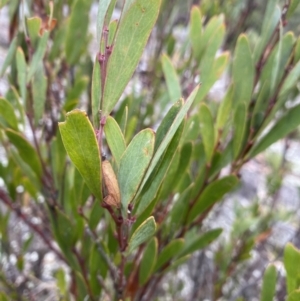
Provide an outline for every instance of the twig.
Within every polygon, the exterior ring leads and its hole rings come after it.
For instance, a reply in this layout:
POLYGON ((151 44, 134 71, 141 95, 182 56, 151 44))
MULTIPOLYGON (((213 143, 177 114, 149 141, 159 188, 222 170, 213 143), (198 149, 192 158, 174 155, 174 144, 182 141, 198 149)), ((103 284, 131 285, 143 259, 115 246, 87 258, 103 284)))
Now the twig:
POLYGON ((95 233, 90 229, 88 225, 85 226, 85 231, 86 233, 92 240, 95 244, 97 248, 98 251, 105 261, 109 268, 110 272, 115 279, 119 278, 118 277, 117 268, 111 260, 103 249, 95 233))
POLYGON ((76 258, 78 262, 82 272, 83 279, 84 281, 89 294, 89 299, 90 297, 91 301, 95 301, 94 297, 93 296, 89 281, 88 280, 88 274, 86 269, 84 260, 83 259, 76 248, 74 247, 72 250, 72 251, 76 258))
POLYGON ((6 206, 16 213, 16 214, 27 226, 41 237, 44 242, 49 248, 51 250, 55 253, 58 258, 66 263, 68 263, 67 262, 63 255, 55 248, 54 247, 49 239, 41 230, 41 229, 31 222, 26 215, 24 215, 19 207, 15 204, 12 201, 3 189, 0 189, 0 199, 4 202, 6 206))

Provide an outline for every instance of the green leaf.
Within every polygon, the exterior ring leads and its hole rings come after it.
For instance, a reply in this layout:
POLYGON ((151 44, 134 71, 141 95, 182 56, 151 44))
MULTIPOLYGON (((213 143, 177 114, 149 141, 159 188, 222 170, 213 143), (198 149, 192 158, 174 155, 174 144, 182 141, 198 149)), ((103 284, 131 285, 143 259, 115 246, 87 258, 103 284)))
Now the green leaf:
POLYGON ((222 198, 225 194, 229 192, 236 186, 238 182, 238 178, 236 176, 230 175, 223 178, 217 180, 213 182, 206 186, 206 187, 198 199, 190 212, 189 216, 188 217, 188 221, 191 222, 203 212, 211 206, 222 198))
MULTIPOLYGON (((195 100, 195 104, 197 104, 203 100, 210 90, 213 85, 218 79, 224 71, 228 63, 229 59, 229 52, 226 52, 216 58, 211 64, 206 66, 208 69, 203 75, 201 79, 202 84, 200 89, 199 90, 195 100)), ((203 72, 202 69, 201 72, 203 72)))
MULTIPOLYGON (((300 57, 300 37, 298 37, 296 42, 294 54, 294 61, 295 63, 299 61, 300 57)), ((291 35, 293 34, 291 33, 290 33, 291 35)))
POLYGON ((9 129, 6 129, 6 134, 10 141, 17 149, 21 158, 28 164, 38 177, 39 178, 41 177, 42 173, 42 166, 36 151, 32 145, 19 133, 9 129))
POLYGON ((178 184, 181 183, 182 180, 188 171, 188 170, 190 167, 190 163, 192 155, 193 149, 193 143, 191 142, 187 142, 181 147, 180 154, 179 163, 176 172, 176 178, 173 179, 172 184, 174 190, 172 191, 175 191, 178 184))
POLYGON ((140 265, 139 276, 139 285, 143 285, 147 282, 151 275, 153 271, 154 267, 156 263, 158 250, 158 242, 156 237, 155 237, 151 239, 151 240, 147 245, 143 254, 140 265))
POLYGON ((202 56, 204 55, 211 57, 215 57, 215 53, 220 48, 217 48, 217 44, 221 43, 221 42, 217 37, 216 33, 219 32, 220 34, 220 27, 223 27, 222 31, 225 29, 224 24, 224 15, 218 15, 220 16, 215 16, 210 19, 205 28, 201 38, 201 44, 199 52, 199 61, 201 58, 201 63, 205 64, 204 59, 202 56), (215 47, 212 48, 210 44, 215 43, 215 47), (211 53, 210 53, 212 49, 216 51, 211 53))
POLYGON ((11 42, 6 55, 5 59, 1 68, 0 75, 0 77, 4 77, 3 76, 7 68, 11 65, 16 53, 18 43, 18 39, 16 35, 11 42))
POLYGON ((175 239, 173 240, 159 252, 159 253, 155 267, 155 269, 153 270, 157 271, 166 263, 170 260, 176 257, 181 250, 184 245, 184 240, 181 238, 177 239, 175 239))
POLYGON ((296 129, 300 122, 299 116, 300 112, 300 105, 297 105, 285 113, 268 132, 269 133, 265 134, 251 150, 248 156, 246 156, 250 158, 255 156, 266 149, 268 147, 275 142, 284 137, 291 132, 296 129))
POLYGON ((191 196, 195 186, 196 185, 192 184, 191 185, 187 187, 175 202, 170 212, 171 223, 171 227, 175 227, 174 228, 182 223, 186 217, 190 204, 191 196))
POLYGON ((128 106, 125 106, 119 125, 120 125, 120 128, 123 134, 125 134, 125 130, 127 125, 128 115, 128 106))
POLYGON ((30 40, 31 45, 35 48, 40 37, 40 30, 42 23, 42 22, 41 18, 37 17, 33 17, 31 18, 27 18, 26 20, 28 33, 30 40))
POLYGON ((181 99, 174 103, 166 115, 161 122, 156 132, 156 136, 155 147, 154 149, 156 153, 156 151, 163 141, 168 133, 177 115, 181 109, 183 105, 183 100, 181 99))
MULTIPOLYGON (((260 79, 262 86, 260 92, 260 94, 263 89, 267 91, 263 92, 265 99, 259 107, 257 108, 258 103, 255 108, 256 113, 261 111, 264 113, 268 105, 270 97, 277 93, 275 88, 279 85, 280 81, 285 74, 286 70, 288 67, 295 42, 295 35, 291 32, 287 32, 279 41, 272 52, 265 65, 262 71, 260 79)), ((274 114, 282 105, 286 101, 286 97, 282 97, 277 100, 272 112, 268 117, 266 121, 268 122, 273 119, 274 114)), ((266 124, 266 122, 263 123, 266 124)))
POLYGON ((299 288, 300 274, 300 250, 299 250, 294 246, 290 243, 289 243, 285 246, 284 253, 284 264, 287 276, 286 275, 287 289, 288 294, 292 293, 294 290, 299 288))
POLYGON ((171 264, 171 265, 162 272, 165 274, 166 274, 180 266, 181 266, 190 259, 190 255, 189 255, 179 258, 172 263, 171 264))
POLYGON ((171 103, 173 103, 180 99, 180 98, 182 94, 180 85, 179 78, 173 65, 169 57, 165 54, 162 57, 162 67, 164 75, 166 82, 168 92, 171 103))
POLYGON ((115 36, 118 26, 118 20, 112 20, 114 21, 110 22, 109 27, 108 44, 109 45, 113 45, 115 36))
POLYGON ((89 19, 89 14, 91 2, 86 0, 74 0, 72 6, 70 10, 71 13, 67 30, 65 38, 65 44, 66 60, 69 65, 74 65, 78 63, 80 57, 87 47, 87 42, 89 19))
POLYGON ((101 168, 100 153, 95 133, 91 124, 85 112, 78 110, 70 111, 66 116, 66 121, 59 123, 59 127, 61 134, 63 143, 70 158, 82 176, 91 192, 100 200, 102 200, 101 181, 101 168))
POLYGON ((289 73, 284 81, 284 82, 278 96, 278 98, 282 98, 281 97, 286 95, 296 84, 300 76, 300 61, 298 61, 298 62, 294 67, 289 73))
POLYGON ((272 35, 278 24, 281 17, 281 11, 277 4, 277 1, 268 1, 266 11, 263 20, 262 30, 261 32, 260 39, 255 48, 254 55, 254 63, 257 63, 263 53, 264 50, 266 46, 269 42, 272 35))
POLYGON ((18 122, 17 118, 15 114, 15 110, 13 106, 5 99, 1 97, 0 98, 0 124, 3 124, 4 127, 9 126, 7 127, 11 127, 14 130, 18 131, 18 122))
POLYGON ((293 14, 295 12, 297 8, 300 3, 298 0, 291 0, 289 4, 288 10, 286 15, 287 17, 288 20, 293 14))
POLYGON ((38 64, 37 71, 34 75, 34 76, 32 80, 32 89, 33 103, 34 113, 35 123, 38 124, 38 121, 42 118, 44 111, 45 103, 46 99, 47 85, 47 77, 45 76, 43 64, 40 61, 40 64, 38 64))
POLYGON ((277 273, 276 269, 274 265, 270 265, 266 270, 264 274, 260 301, 273 301, 274 296, 276 291, 276 287, 277 273))
POLYGON ((123 154, 120 160, 120 166, 118 174, 118 180, 120 188, 122 208, 124 213, 127 212, 128 205, 132 200, 136 193, 143 178, 145 172, 151 160, 154 148, 154 144, 155 136, 153 131, 149 129, 145 129, 138 133, 132 140, 123 154))
POLYGON ((118 124, 113 117, 109 116, 108 116, 106 120, 106 123, 104 127, 105 136, 109 147, 112 154, 116 163, 118 168, 119 168, 121 158, 126 148, 125 140, 121 130, 118 124))
POLYGON ((143 182, 141 186, 142 188, 146 182, 159 161, 164 152, 172 139, 184 118, 186 114, 192 105, 199 88, 199 86, 197 86, 190 95, 176 116, 172 124, 167 132, 164 136, 164 138, 157 148, 154 155, 143 181, 143 182))
POLYGON ((198 6, 193 6, 191 10, 190 17, 190 21, 189 34, 191 42, 194 58, 199 59, 201 53, 202 43, 201 39, 202 37, 202 17, 201 12, 198 6))
POLYGON ((245 102, 240 102, 236 108, 234 115, 234 129, 233 142, 234 158, 236 159, 239 155, 242 149, 246 130, 247 116, 247 108, 245 102))
POLYGON ((200 119, 200 132, 202 137, 202 141, 203 141, 207 164, 209 164, 211 161, 213 155, 215 144, 215 134, 214 123, 212 115, 207 105, 203 103, 203 104, 200 105, 199 115, 200 119))
POLYGON ((67 112, 72 110, 77 106, 80 97, 83 92, 86 91, 87 87, 89 83, 89 79, 88 77, 83 75, 84 76, 80 76, 76 77, 74 85, 69 89, 67 93, 67 97, 63 109, 67 112))
POLYGON ((103 29, 103 27, 108 24, 105 24, 105 17, 109 8, 109 7, 111 0, 99 0, 98 8, 97 21, 97 47, 100 47, 101 38, 103 29))
POLYGON ((50 31, 45 31, 45 32, 41 38, 40 39, 36 50, 33 55, 29 68, 27 79, 27 83, 29 83, 32 78, 35 74, 39 67, 41 62, 42 62, 46 51, 48 39, 50 34, 50 31))
POLYGON ((233 90, 233 86, 231 85, 226 94, 219 107, 217 117, 216 124, 216 128, 219 130, 217 131, 222 131, 227 121, 230 120, 231 113, 232 107, 233 90))
POLYGON ((94 64, 92 78, 91 96, 92 98, 92 110, 93 118, 94 128, 98 128, 100 124, 99 116, 100 112, 101 89, 101 67, 96 57, 94 64))
POLYGON ((196 236, 192 241, 186 241, 185 245, 180 254, 180 258, 193 253, 194 252, 204 248, 214 241, 214 240, 218 238, 221 233, 222 233, 223 229, 221 229, 217 228, 209 231, 199 237, 196 236))
POLYGON ((27 66, 24 53, 22 49, 23 48, 18 47, 16 55, 16 62, 18 74, 17 75, 17 79, 21 96, 24 104, 26 104, 26 93, 27 89, 26 86, 27 66))
POLYGON ((123 92, 135 69, 138 63, 151 31, 154 25, 158 15, 160 4, 160 0, 136 0, 126 13, 126 14, 122 19, 117 32, 115 42, 112 53, 108 61, 107 72, 102 103, 102 112, 103 116, 108 116, 112 110, 123 92))
POLYGON ((235 108, 239 102, 244 102, 248 106, 252 96, 254 82, 255 70, 254 62, 253 61, 248 39, 246 35, 244 34, 239 36, 235 50, 233 61, 233 85, 234 83, 233 102, 235 108))
POLYGON ((54 275, 56 279, 56 284, 60 294, 63 295, 65 295, 67 293, 68 285, 66 279, 65 273, 63 268, 58 268, 60 269, 56 270, 54 275))
POLYGON ((132 138, 133 135, 136 130, 138 122, 138 119, 136 115, 134 115, 129 119, 125 133, 125 142, 128 144, 132 138))
POLYGON ((289 295, 288 296, 286 300, 287 301, 299 301, 300 299, 300 290, 296 290, 294 291, 289 295))
POLYGON ((137 247, 151 238, 154 234, 156 230, 156 225, 155 220, 153 216, 151 216, 142 223, 131 236, 128 246, 127 253, 128 254, 132 253, 137 247))

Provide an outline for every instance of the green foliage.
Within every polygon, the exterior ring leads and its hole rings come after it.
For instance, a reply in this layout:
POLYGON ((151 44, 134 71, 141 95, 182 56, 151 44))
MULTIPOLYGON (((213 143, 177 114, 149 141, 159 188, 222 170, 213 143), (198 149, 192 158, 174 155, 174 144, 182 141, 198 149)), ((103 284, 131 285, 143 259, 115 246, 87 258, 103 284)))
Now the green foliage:
MULTIPOLYGON (((246 208, 239 204, 235 209, 235 218, 230 233, 214 223, 214 214, 223 204, 224 197, 239 187, 240 173, 245 164, 282 138, 293 139, 299 124, 300 107, 297 103, 298 85, 300 74, 300 43, 294 32, 285 32, 286 23, 297 11, 298 1, 289 1, 284 8, 275 0, 259 7, 263 22, 260 29, 255 22, 249 28, 246 22, 252 15, 252 1, 235 0, 229 5, 220 0, 202 1, 201 6, 191 6, 192 2, 157 0, 125 0, 119 20, 112 20, 113 10, 119 6, 116 0, 99 1, 95 37, 89 35, 89 13, 93 3, 87 0, 74 0, 44 4, 25 1, 19 6, 17 1, 1 1, 0 6, 9 6, 11 40, 1 71, 9 85, 0 99, 0 138, 5 160, 0 162, 0 201, 9 209, 0 213, 0 300, 27 300, 24 292, 34 287, 33 282, 38 275, 25 277, 26 255, 38 237, 47 250, 52 252, 60 266, 52 273, 56 283, 55 300, 153 300, 160 299, 158 286, 164 276, 179 269, 213 243, 213 260, 216 267, 211 290, 214 300, 228 299, 224 288, 238 279, 239 268, 252 256, 252 251, 264 236, 268 236, 273 223, 278 218, 271 208, 266 208, 257 200, 246 208), (29 229, 30 235, 15 249, 10 239, 10 212, 14 212, 13 218, 22 221, 29 229), (173 32, 180 12, 185 10, 190 17, 188 35, 178 39, 173 32), (3 268, 9 258, 16 258, 14 267, 26 284, 22 290, 3 268), (218 99, 214 99, 211 88, 220 80, 228 82, 218 99), (91 39, 96 39, 96 56, 91 58, 88 50, 91 39), (24 16, 25 2, 28 7, 28 15, 24 16), (31 217, 37 212, 37 220, 31 217), (142 59, 141 68, 136 68, 142 59), (238 15, 238 26, 234 26, 238 15)), ((292 244, 286 244, 283 261, 286 270, 287 300, 299 300, 300 252, 292 244)), ((274 264, 266 269, 262 282, 261 301, 273 300, 276 293, 277 270, 274 264)), ((283 158, 274 168, 276 175, 269 174, 267 197, 275 196, 283 182, 284 164, 283 158)))

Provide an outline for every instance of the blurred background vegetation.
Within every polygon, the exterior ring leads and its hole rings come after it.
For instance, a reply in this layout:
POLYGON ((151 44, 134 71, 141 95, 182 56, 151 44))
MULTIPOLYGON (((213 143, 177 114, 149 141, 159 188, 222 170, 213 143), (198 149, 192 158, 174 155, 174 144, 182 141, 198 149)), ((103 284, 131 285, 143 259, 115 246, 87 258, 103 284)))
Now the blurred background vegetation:
MULTIPOLYGON (((282 260, 284 246, 290 241, 300 249, 300 228, 299 219, 300 155, 299 133, 297 129, 287 137, 273 145, 262 154, 246 163, 240 171, 241 186, 210 212, 203 225, 206 230, 219 227, 225 229, 218 240, 208 247, 195 253, 190 260, 174 272, 167 274, 157 292, 157 300, 240 300, 255 301, 259 299, 264 271, 270 261, 277 267, 278 275, 275 300, 283 300, 286 295, 285 273, 282 260)), ((244 32, 248 34, 252 50, 259 37, 268 1, 242 0, 209 0, 199 1, 163 0, 159 17, 139 65, 132 79, 113 114, 118 123, 122 123, 123 112, 128 109, 128 122, 125 138, 128 143, 138 131, 150 126, 156 128, 171 105, 162 64, 162 55, 166 53, 170 57, 179 77, 182 94, 185 98, 190 94, 194 81, 201 82, 201 76, 191 77, 197 66, 193 65, 190 43, 188 39, 191 7, 199 4, 205 26, 214 16, 225 15, 226 33, 220 51, 233 51, 240 33, 244 32)), ((57 123, 64 118, 63 114, 78 107, 91 113, 91 78, 94 57, 98 49, 95 43, 97 2, 85 1, 80 10, 80 20, 75 20, 79 33, 75 38, 68 34, 66 24, 74 0, 63 1, 53 1, 55 7, 53 16, 57 21, 50 33, 50 47, 44 73, 48 81, 47 99, 42 100, 46 107, 37 108, 39 115, 35 122, 34 128, 45 141, 43 152, 55 146, 50 142, 57 136, 57 123)), ((39 237, 32 235, 31 231, 17 211, 11 214, 2 203, 0 209, 0 291, 10 291, 13 300, 69 300, 59 296, 66 296, 65 269, 39 237)), ((9 47, 17 38, 18 44, 28 49, 26 59, 31 56, 24 29, 25 17, 39 16, 45 23, 50 12, 47 0, 34 1, 2 0, 0 15, 2 24, 0 38, 2 68, 7 69, 3 62, 9 47)), ((44 223, 44 231, 48 233, 48 221, 44 211, 42 197, 35 203, 30 201, 35 194, 35 188, 29 179, 24 179, 21 172, 12 165, 7 165, 8 159, 1 145, 0 154, 0 186, 5 185, 11 196, 20 203, 25 214, 32 217, 31 223, 44 223)), ((210 104, 210 109, 215 113, 229 85, 229 66, 205 96, 205 101, 210 104)), ((15 91, 11 84, 18 81, 16 61, 11 61, 10 73, 2 74, 0 96, 6 96, 17 109, 19 104, 15 91)), ((300 34, 300 5, 284 27, 283 32, 293 31, 296 37, 300 34)), ((119 0, 112 17, 118 18, 123 3, 119 0)), ((57 185, 65 174, 63 169, 55 180, 57 185)), ((52 195, 51 187, 45 187, 45 195, 52 195)), ((299 86, 299 81, 293 95, 298 99, 299 86)), ((282 8, 288 1, 279 1, 282 8)), ((28 125, 24 129, 30 137, 28 125)), ((43 80, 38 84, 43 86, 43 80)), ((31 37, 33 45, 35 40, 31 37)))

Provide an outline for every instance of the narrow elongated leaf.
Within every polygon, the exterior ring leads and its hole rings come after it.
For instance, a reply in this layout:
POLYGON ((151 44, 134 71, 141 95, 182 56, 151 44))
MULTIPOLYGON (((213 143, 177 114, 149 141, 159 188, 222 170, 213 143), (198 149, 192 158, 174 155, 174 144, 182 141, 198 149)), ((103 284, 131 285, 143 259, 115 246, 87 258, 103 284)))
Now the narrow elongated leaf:
POLYGON ((174 103, 160 124, 157 130, 156 134, 155 149, 154 147, 155 151, 156 152, 158 148, 161 144, 165 138, 173 123, 176 117, 183 105, 183 100, 181 99, 174 103))
POLYGON ((247 110, 245 102, 240 102, 236 108, 234 116, 234 131, 233 142, 234 158, 237 158, 242 148, 246 129, 247 117, 247 110))
POLYGON ((265 136, 262 137, 258 142, 252 149, 249 154, 248 157, 253 157, 264 150, 272 144, 285 136, 294 130, 299 126, 300 122, 299 113, 300 115, 300 105, 297 105, 289 110, 280 120, 276 122, 276 123, 265 136))
POLYGON ((159 162, 142 190, 138 205, 137 214, 140 215, 156 197, 158 193, 162 183, 169 169, 179 144, 181 136, 183 131, 184 123, 183 123, 178 129, 170 143, 166 151, 161 158, 160 162, 159 162))
POLYGON ((18 129, 18 123, 17 118, 15 114, 15 110, 11 104, 5 99, 1 97, 0 98, 0 124, 1 124, 5 127, 7 126, 12 128, 12 129, 17 131, 18 129), (3 123, 4 120, 4 125, 3 123))
POLYGON ((31 18, 27 18, 26 21, 27 25, 28 33, 30 40, 31 45, 35 48, 40 37, 39 34, 42 23, 42 21, 40 17, 33 17, 31 18))
POLYGON ((206 54, 206 55, 214 57, 215 56, 215 52, 210 54, 207 52, 210 52, 212 48, 209 47, 211 43, 215 38, 215 42, 218 43, 215 34, 217 33, 216 32, 220 31, 220 25, 221 27, 223 23, 224 25, 224 15, 220 14, 222 15, 215 16, 210 19, 207 25, 206 25, 201 38, 201 44, 199 52, 199 61, 200 59, 203 64, 203 60, 202 56, 206 54))
POLYGON ((298 6, 300 3, 298 0, 291 0, 288 8, 287 15, 288 20, 293 14, 296 10, 298 6))
POLYGON ((202 37, 202 17, 201 12, 198 6, 193 6, 191 12, 190 17, 190 21, 189 34, 192 46, 194 57, 197 59, 199 59, 201 51, 201 47, 203 47, 201 39, 202 37))
POLYGON ((73 65, 77 63, 81 55, 87 47, 87 42, 89 19, 89 13, 91 2, 84 0, 74 0, 70 11, 71 13, 68 26, 65 38, 65 46, 66 58, 69 65, 73 65))
POLYGON ((160 4, 160 0, 136 0, 132 6, 128 10, 122 20, 116 35, 116 41, 114 45, 113 50, 108 62, 107 71, 107 75, 104 90, 102 108, 102 112, 103 116, 108 116, 114 107, 131 77, 137 65, 147 41, 158 15, 160 4))
POLYGON ((50 34, 50 31, 45 31, 45 32, 38 42, 38 45, 36 50, 33 55, 32 60, 29 66, 29 69, 27 78, 27 82, 28 84, 38 69, 41 62, 42 61, 46 51, 48 39, 50 34))
POLYGON ((175 69, 169 57, 165 54, 162 57, 162 67, 167 86, 167 88, 171 103, 173 103, 178 100, 179 100, 182 94, 179 79, 175 69))
POLYGON ((145 129, 138 133, 133 139, 123 154, 120 161, 120 166, 118 176, 118 180, 120 188, 121 194, 121 200, 123 212, 127 212, 128 205, 132 200, 136 193, 143 178, 145 172, 148 166, 153 154, 155 136, 153 131, 149 129, 145 129))
POLYGON ((272 35, 281 17, 281 11, 277 4, 277 1, 268 1, 268 3, 263 21, 262 29, 260 39, 255 48, 254 55, 254 62, 257 63, 272 35))
POLYGON ((281 89, 278 98, 282 97, 282 96, 287 94, 290 89, 294 87, 296 83, 300 76, 300 61, 298 61, 298 62, 290 72, 286 78, 281 89))
POLYGON ((37 67, 37 71, 34 75, 32 82, 33 105, 34 111, 35 123, 38 124, 38 122, 42 117, 44 112, 44 108, 46 99, 47 81, 47 79, 44 73, 44 68, 42 63, 40 62, 39 66, 37 67))
POLYGON ((171 141, 180 125, 191 106, 192 105, 199 88, 199 86, 197 86, 190 95, 184 104, 174 120, 166 135, 165 135, 163 140, 159 145, 156 151, 145 176, 142 184, 142 188, 143 186, 146 182, 159 161, 162 155, 171 141))
POLYGON ((21 158, 23 159, 25 163, 29 165, 33 171, 34 171, 38 178, 40 178, 42 174, 42 167, 36 151, 32 145, 19 133, 9 129, 7 131, 6 129, 6 134, 10 141, 17 149, 21 158))
POLYGON ((151 275, 153 271, 155 264, 156 264, 158 247, 158 242, 156 237, 154 237, 147 245, 143 254, 141 261, 139 273, 139 281, 140 285, 144 285, 147 282, 151 275))
POLYGON ((91 192, 100 200, 102 200, 101 181, 101 168, 100 153, 95 133, 91 124, 85 112, 78 110, 70 111, 66 116, 66 121, 59 123, 59 127, 61 134, 63 143, 70 158, 82 176, 91 192))
POLYGON ((228 120, 230 120, 230 115, 232 106, 233 90, 233 86, 231 86, 228 90, 225 97, 222 101, 219 107, 218 112, 216 123, 216 127, 219 131, 222 130, 228 120))
POLYGON ((212 115, 207 105, 206 104, 202 104, 201 103, 199 112, 200 122, 200 130, 204 147, 206 157, 206 161, 208 165, 210 163, 212 158, 215 145, 215 134, 214 123, 212 115))
POLYGON ((166 274, 180 266, 181 266, 190 259, 190 255, 186 255, 188 256, 181 257, 176 260, 172 263, 171 264, 171 265, 162 272, 165 274, 166 274))
POLYGON ((2 67, 1 66, 0 77, 2 77, 3 76, 8 66, 10 66, 12 62, 16 52, 17 48, 18 40, 16 35, 10 43, 10 45, 4 61, 2 67))
POLYGON ((108 44, 109 45, 113 45, 114 41, 114 39, 116 32, 118 24, 118 20, 112 20, 114 21, 110 22, 109 27, 108 44))
POLYGON ((100 43, 102 34, 103 28, 105 24, 105 17, 109 7, 111 0, 99 0, 98 8, 97 21, 97 46, 100 47, 100 43))
POLYGON ((280 61, 282 54, 282 45, 283 41, 282 36, 283 29, 281 21, 279 23, 279 40, 277 48, 275 53, 274 54, 274 64, 272 69, 271 78, 271 91, 273 91, 277 88, 276 87, 278 81, 280 68, 280 61))
POLYGON ((10 155, 13 160, 20 169, 21 170, 23 175, 28 179, 28 181, 26 180, 22 183, 28 182, 29 180, 29 182, 26 188, 33 198, 37 198, 37 192, 40 191, 41 184, 41 180, 40 179, 35 172, 31 167, 21 156, 19 152, 13 149, 10 151, 10 155))
POLYGON ((68 90, 67 95, 66 101, 63 108, 67 111, 66 112, 73 110, 75 108, 79 101, 79 99, 83 92, 86 91, 87 87, 89 83, 89 78, 86 76, 77 76, 75 79, 74 85, 68 90))
POLYGON ((183 249, 180 253, 180 257, 184 257, 185 256, 193 253, 194 252, 204 248, 214 241, 214 240, 218 238, 221 233, 222 233, 223 229, 221 229, 217 228, 209 231, 199 237, 195 237, 192 241, 186 242, 186 243, 183 249))
MULTIPOLYGON (((282 78, 286 71, 287 65, 289 62, 291 55, 295 42, 295 35, 291 32, 287 32, 282 39, 281 37, 279 41, 275 47, 267 61, 262 71, 260 79, 262 83, 262 89, 266 89, 266 85, 268 85, 268 92, 266 95, 266 101, 264 101, 263 107, 267 106, 269 101, 267 100, 273 95, 276 90, 275 88, 279 85, 279 82, 282 78)), ((276 106, 275 104, 276 109, 282 105, 281 101, 277 99, 276 106)), ((262 112, 265 110, 261 108, 262 112)))
POLYGON ((196 185, 192 184, 188 186, 175 203, 172 207, 170 214, 171 222, 171 227, 175 227, 180 225, 184 220, 186 217, 190 203, 192 193, 196 185))
POLYGON ((238 178, 236 176, 230 175, 215 181, 208 185, 204 190, 190 212, 189 216, 188 217, 188 221, 191 222, 203 212, 208 208, 221 199, 225 194, 229 192, 236 186, 238 182, 238 178))
POLYGON ((184 241, 181 237, 180 239, 176 239, 171 241, 159 254, 157 260, 154 271, 157 271, 166 263, 170 260, 174 258, 179 254, 181 250, 184 245, 184 241))
POLYGON ((298 37, 296 42, 294 54, 294 62, 297 63, 299 61, 300 57, 300 37, 298 37))
POLYGON ((195 100, 195 104, 197 104, 203 100, 209 92, 211 88, 213 85, 223 73, 228 63, 229 59, 229 52, 226 52, 216 58, 211 64, 206 66, 208 69, 206 73, 203 73, 203 75, 201 79, 201 89, 199 89, 198 93, 195 100))
POLYGON ((93 118, 94 128, 98 128, 100 124, 99 115, 100 117, 100 111, 101 91, 101 72, 100 65, 96 57, 94 64, 92 78, 91 96, 92 98, 92 110, 93 118))
POLYGON ((285 248, 284 251, 284 264, 287 276, 286 275, 287 289, 288 294, 292 293, 295 289, 298 289, 300 277, 300 250, 299 250, 294 246, 290 243, 288 243, 285 248))
POLYGON ((130 254, 134 250, 140 245, 150 239, 154 234, 156 230, 156 225, 155 220, 153 216, 151 216, 142 223, 136 230, 132 235, 129 242, 127 252, 127 254, 130 254))
POLYGON ((247 36, 243 34, 239 36, 236 47, 233 62, 233 78, 234 88, 233 103, 235 108, 239 102, 245 102, 247 106, 251 99, 253 89, 255 70, 254 64, 247 36))
POLYGON ((114 118, 109 116, 106 120, 106 123, 104 127, 105 134, 107 141, 108 145, 116 163, 119 168, 121 158, 126 148, 125 140, 121 130, 114 118))
MULTIPOLYGON (((180 154, 179 162, 176 171, 175 176, 172 181, 172 185, 173 191, 177 191, 179 185, 183 180, 185 178, 189 171, 191 158, 192 158, 193 146, 192 142, 187 142, 181 147, 180 154)), ((185 187, 189 186, 190 182, 189 184, 185 187)))
POLYGON ((277 272, 275 267, 274 265, 270 265, 266 270, 264 274, 260 301, 273 301, 276 289, 277 272))
POLYGON ((27 67, 23 50, 21 49, 23 48, 18 47, 16 54, 16 62, 18 74, 17 73, 17 78, 21 96, 24 104, 25 104, 26 100, 26 83, 27 71, 27 67))

